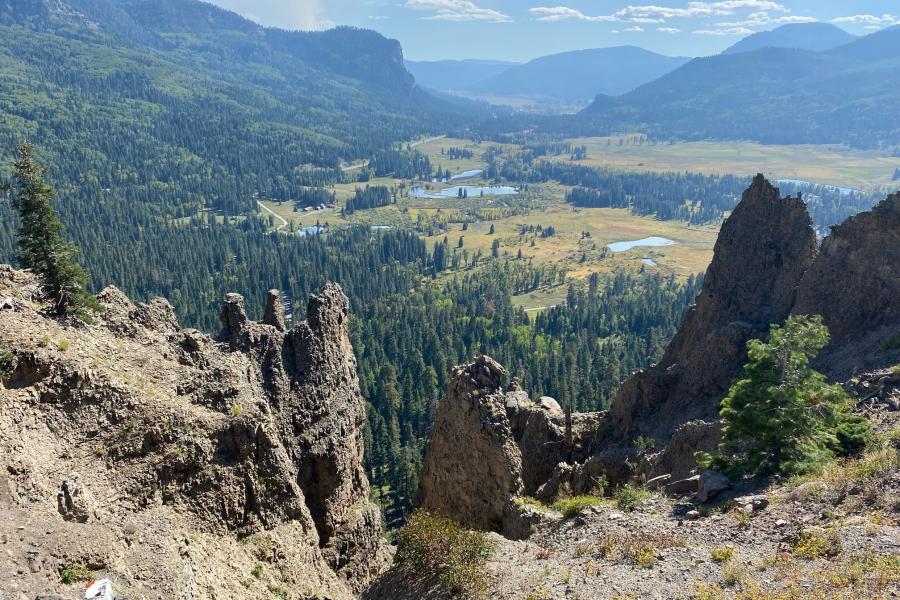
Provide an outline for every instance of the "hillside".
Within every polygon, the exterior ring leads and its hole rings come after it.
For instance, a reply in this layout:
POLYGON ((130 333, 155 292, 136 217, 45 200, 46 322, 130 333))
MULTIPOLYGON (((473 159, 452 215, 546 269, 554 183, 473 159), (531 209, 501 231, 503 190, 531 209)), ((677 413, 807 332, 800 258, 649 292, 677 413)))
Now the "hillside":
POLYGON ((347 330, 348 302, 338 286, 327 286, 309 299, 306 318, 287 331, 278 294, 270 294, 262 324, 248 320, 242 297, 231 293, 222 305, 220 334, 215 337, 179 327, 169 303, 161 298, 135 306, 116 288, 106 288, 98 297, 105 310, 92 326, 74 326, 45 317, 46 306, 31 299, 37 283, 32 274, 0 266, 2 368, 0 375, 0 459, 4 466, 0 489, 0 533, 6 550, 0 560, 5 572, 18 574, 3 583, 3 591, 29 597, 82 598, 86 579, 103 576, 112 579, 116 597, 154 597, 163 590, 175 590, 180 598, 236 598, 247 594, 351 600, 388 561, 378 508, 368 500, 369 487, 362 467, 364 407, 347 330))
POLYGON ((799 49, 813 51, 824 51, 853 42, 857 37, 834 25, 826 23, 797 23, 784 25, 769 31, 759 32, 749 35, 723 51, 723 55, 752 51, 767 47, 799 49))
POLYGON ((885 83, 900 81, 900 65, 896 50, 900 45, 900 27, 877 33, 823 53, 781 48, 768 48, 696 59, 652 82, 619 97, 600 96, 581 113, 580 126, 616 131, 640 130, 662 138, 695 140, 712 139, 740 139, 771 143, 843 143, 862 148, 897 147, 900 142, 900 86, 885 83))
POLYGON ((598 94, 617 95, 622 94, 669 72, 687 62, 689 58, 664 56, 633 46, 618 47, 573 51, 537 58, 523 65, 512 67, 499 74, 469 86, 468 91, 473 93, 506 97, 524 97, 565 102, 588 101, 598 94))
POLYGON ((234 14, 194 0, 127 0, 119 3, 111 0, 13 0, 0 6, 0 157, 8 157, 19 138, 26 136, 45 150, 58 184, 79 185, 78 194, 97 196, 103 189, 154 205, 169 215, 184 216, 205 205, 236 214, 256 209, 251 195, 295 195, 300 186, 342 179, 341 162, 366 157, 400 139, 407 139, 458 119, 457 110, 414 87, 413 77, 404 69, 400 44, 369 31, 346 28, 306 33, 263 28, 234 14))
POLYGON ((465 60, 415 61, 408 60, 404 63, 407 69, 414 77, 417 84, 427 88, 444 91, 452 91, 464 89, 478 82, 496 75, 520 64, 515 62, 469 59, 465 60))

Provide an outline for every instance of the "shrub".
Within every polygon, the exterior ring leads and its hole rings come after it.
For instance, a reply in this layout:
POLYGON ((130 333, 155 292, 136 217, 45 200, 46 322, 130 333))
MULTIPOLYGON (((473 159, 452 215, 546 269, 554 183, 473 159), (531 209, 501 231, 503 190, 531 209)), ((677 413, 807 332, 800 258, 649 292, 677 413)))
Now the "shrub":
POLYGON ((843 550, 840 538, 836 530, 832 528, 827 530, 815 529, 805 530, 801 531, 800 538, 793 548, 795 553, 802 557, 810 559, 822 557, 833 557, 839 555, 843 550))
POLYGON ((17 364, 16 356, 11 352, 7 350, 0 350, 0 383, 5 383, 13 373, 15 371, 17 364))
POLYGON ((634 443, 637 450, 641 451, 650 450, 656 447, 656 440, 652 437, 640 435, 636 438, 634 443))
POLYGON ((840 386, 827 384, 824 376, 811 368, 809 363, 828 342, 829 334, 820 316, 791 316, 782 328, 773 324, 767 341, 751 340, 747 346, 749 359, 742 378, 733 385, 722 402, 720 413, 725 422, 719 452, 714 455, 697 455, 701 466, 719 469, 731 475, 783 473, 793 475, 820 471, 838 455, 847 455, 861 450, 869 440, 870 432, 867 419, 851 413, 852 401, 840 386))
POLYGON ((656 556, 657 550, 653 545, 644 545, 635 549, 632 559, 635 564, 643 568, 651 568, 656 564, 657 560, 656 556))
POLYGON ((452 520, 423 511, 417 511, 411 515, 406 524, 397 534, 398 543, 395 561, 399 568, 411 574, 432 579, 454 593, 463 593, 475 596, 482 596, 489 585, 484 567, 495 551, 497 546, 483 533, 465 530, 452 520))
POLYGON ((602 497, 590 495, 581 495, 567 498, 562 498, 553 503, 551 508, 562 513, 565 518, 573 518, 582 513, 584 509, 593 506, 598 506, 603 504, 607 501, 602 497))
POLYGON ((67 352, 70 347, 70 342, 67 340, 63 339, 58 342, 58 349, 63 352, 67 352))
POLYGON ((633 511, 639 503, 651 494, 645 490, 627 484, 617 489, 614 497, 617 508, 624 511, 633 511))
POLYGON ((284 588, 278 585, 274 584, 268 584, 267 587, 268 591, 281 600, 287 600, 289 597, 288 591, 284 588))
POLYGON ((734 556, 734 549, 730 547, 719 547, 711 550, 710 556, 713 561, 718 563, 722 563, 727 562, 732 560, 734 556))
POLYGON ((82 564, 65 566, 60 573, 60 580, 62 583, 67 585, 90 580, 93 575, 89 569, 82 564))

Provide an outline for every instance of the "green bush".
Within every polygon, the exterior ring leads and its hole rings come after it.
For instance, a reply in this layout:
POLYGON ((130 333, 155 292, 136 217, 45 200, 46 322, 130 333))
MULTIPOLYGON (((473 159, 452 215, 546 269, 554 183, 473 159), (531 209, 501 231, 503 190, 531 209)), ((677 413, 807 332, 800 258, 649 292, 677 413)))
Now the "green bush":
POLYGON ((425 577, 435 581, 453 593, 481 597, 487 590, 489 582, 484 567, 497 548, 484 533, 464 530, 459 524, 445 517, 418 510, 410 516, 406 524, 397 534, 398 545, 394 563, 401 569, 412 575, 425 577))
POLYGON ((722 563, 727 562, 733 559, 734 555, 734 548, 725 546, 715 548, 711 551, 710 556, 713 561, 718 563, 722 563))
POLYGON ((64 567, 60 573, 60 582, 67 585, 85 581, 92 579, 93 573, 88 568, 82 565, 69 565, 64 567))
POLYGON ((720 414, 725 422, 719 452, 714 455, 697 455, 701 466, 719 469, 734 477, 746 474, 763 474, 782 473, 790 475, 818 472, 838 455, 846 455, 860 451, 870 438, 869 424, 865 418, 852 414, 852 401, 840 386, 827 384, 824 376, 811 368, 809 363, 829 341, 829 333, 820 316, 791 316, 783 327, 773 325, 767 341, 751 340, 748 344, 748 358, 743 377, 733 385, 722 402, 720 414))
POLYGON ((621 510, 630 512, 634 510, 639 503, 651 494, 645 490, 626 484, 616 490, 614 497, 616 506, 621 510))
POLYGON ((561 512, 565 518, 573 518, 578 515, 585 509, 592 506, 598 506, 603 504, 607 501, 602 497, 590 495, 582 495, 559 499, 551 505, 551 509, 561 512))
POLYGON ((17 365, 17 360, 15 355, 11 352, 7 350, 0 350, 0 382, 5 383, 13 373, 17 365))

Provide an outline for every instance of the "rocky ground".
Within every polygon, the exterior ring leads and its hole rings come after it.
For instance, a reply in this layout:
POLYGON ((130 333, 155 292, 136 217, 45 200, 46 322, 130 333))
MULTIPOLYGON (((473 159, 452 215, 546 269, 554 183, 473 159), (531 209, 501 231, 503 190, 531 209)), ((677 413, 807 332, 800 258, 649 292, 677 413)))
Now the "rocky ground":
POLYGON ((219 339, 178 326, 171 308, 163 299, 137 306, 111 287, 98 296, 106 310, 89 326, 48 318, 36 298, 37 284, 31 275, 0 266, 0 357, 4 371, 0 394, 0 599, 82 598, 87 578, 109 577, 119 599, 280 598, 352 599, 389 560, 382 538, 378 509, 368 502, 368 486, 361 467, 363 407, 346 330, 347 300, 335 285, 311 299, 307 320, 286 332, 274 297, 261 324, 247 319, 240 296, 228 296, 222 313, 223 331, 219 339))
MULTIPOLYGON (((679 497, 641 489, 633 508, 620 504, 615 497, 578 497, 583 508, 575 510, 565 501, 549 506, 530 498, 518 498, 517 505, 532 524, 532 534, 519 542, 494 533, 486 533, 497 549, 485 567, 487 588, 482 597, 515 600, 661 598, 708 599, 724 598, 788 600, 810 598, 900 598, 900 415, 883 402, 870 412, 879 440, 862 456, 834 465, 821 475, 781 482, 747 482, 721 492, 702 504, 692 492, 679 497)), ((396 567, 368 592, 370 600, 455 597, 451 592, 396 567)))

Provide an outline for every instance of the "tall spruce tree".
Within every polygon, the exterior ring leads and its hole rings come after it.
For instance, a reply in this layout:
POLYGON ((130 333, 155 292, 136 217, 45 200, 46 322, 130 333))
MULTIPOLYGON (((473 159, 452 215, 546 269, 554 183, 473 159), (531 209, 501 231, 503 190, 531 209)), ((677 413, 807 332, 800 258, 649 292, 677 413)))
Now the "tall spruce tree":
POLYGON ((72 316, 85 320, 90 320, 89 310, 98 310, 99 304, 85 289, 88 279, 85 270, 73 260, 78 249, 65 241, 61 234, 63 226, 51 203, 56 193, 44 180, 45 168, 35 159, 33 145, 23 140, 17 147, 18 158, 15 163, 15 172, 10 189, 12 193, 12 205, 18 212, 21 222, 18 238, 18 266, 30 270, 40 278, 45 298, 51 303, 53 313, 65 316, 72 316))
POLYGON ((748 360, 743 377, 734 384, 721 404, 721 414, 725 423, 719 452, 715 456, 699 455, 701 466, 714 466, 732 475, 781 473, 791 475, 818 471, 837 456, 848 454, 863 448, 869 436, 868 420, 852 413, 852 401, 841 386, 827 383, 824 375, 811 368, 809 363, 829 342, 829 333, 820 316, 795 315, 789 318, 783 327, 773 324, 767 341, 751 340, 748 344, 748 360))

